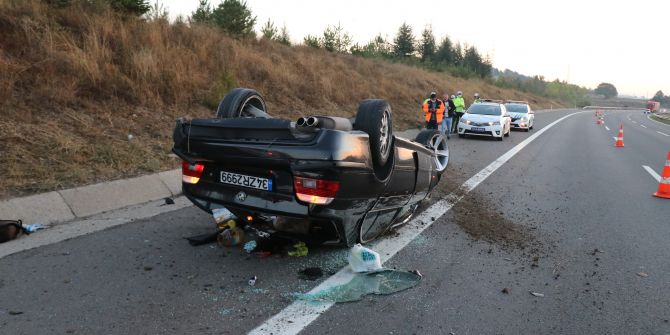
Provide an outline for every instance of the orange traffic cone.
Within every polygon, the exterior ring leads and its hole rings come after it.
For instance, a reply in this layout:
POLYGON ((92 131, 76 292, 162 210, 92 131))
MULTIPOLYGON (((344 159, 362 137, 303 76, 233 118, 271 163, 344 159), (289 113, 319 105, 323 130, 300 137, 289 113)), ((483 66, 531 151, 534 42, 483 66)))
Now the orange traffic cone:
POLYGON ((670 152, 668 152, 667 158, 665 164, 660 181, 658 191, 653 194, 654 196, 664 198, 670 199, 670 152))
POLYGON ((616 136, 615 147, 624 147, 624 143, 623 138, 624 134, 623 133, 623 124, 621 124, 620 127, 618 136, 617 137, 616 136))

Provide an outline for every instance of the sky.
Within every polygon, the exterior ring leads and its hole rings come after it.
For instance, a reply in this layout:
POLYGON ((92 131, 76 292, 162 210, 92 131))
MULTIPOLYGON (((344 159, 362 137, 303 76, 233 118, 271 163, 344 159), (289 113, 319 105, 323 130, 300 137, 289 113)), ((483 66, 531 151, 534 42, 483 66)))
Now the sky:
MULTIPOLYGON (((560 1, 518 0, 455 1, 415 0, 408 1, 382 0, 247 0, 247 4, 257 19, 256 32, 269 18, 278 26, 286 25, 292 40, 299 44, 306 35, 320 35, 326 27, 340 25, 360 44, 366 43, 380 33, 392 41, 403 21, 412 26, 417 40, 426 26, 430 26, 438 42, 446 35, 453 41, 475 46, 484 55, 489 55, 495 68, 513 70, 526 75, 543 75, 547 81, 557 79, 593 89, 601 82, 608 82, 617 87, 619 94, 651 97, 660 89, 666 95, 670 95, 670 14, 670 1, 660 0, 615 1, 587 0, 564 0, 560 1)), ((189 16, 198 5, 198 0, 157 0, 166 7, 172 17, 179 15, 189 16)), ((210 0, 211 5, 218 5, 222 0, 210 0)))

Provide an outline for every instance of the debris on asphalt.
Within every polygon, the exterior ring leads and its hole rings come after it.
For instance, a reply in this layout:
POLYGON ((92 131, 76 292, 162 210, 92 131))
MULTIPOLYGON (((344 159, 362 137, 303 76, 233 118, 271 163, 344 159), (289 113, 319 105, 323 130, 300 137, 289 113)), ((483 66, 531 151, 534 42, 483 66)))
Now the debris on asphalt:
POLYGON ((509 294, 509 290, 506 286, 505 288, 503 288, 501 292, 505 294, 509 294))
POLYGON ((44 225, 40 224, 30 224, 28 225, 23 225, 23 232, 26 232, 24 233, 29 234, 42 229, 46 229, 46 227, 44 225))
POLYGON ((644 272, 638 272, 637 275, 641 277, 648 277, 648 274, 644 272))
POLYGON ((309 251, 307 245, 303 242, 297 242, 299 243, 293 245, 294 249, 293 251, 289 251, 287 255, 294 257, 300 257, 307 256, 309 251))
POLYGON ((596 255, 596 253, 603 253, 605 252, 600 250, 596 248, 591 252, 591 255, 596 255))
POLYGON ((368 294, 387 295, 399 292, 416 286, 422 278, 413 272, 388 269, 383 269, 379 271, 368 273, 355 273, 351 281, 345 284, 328 287, 314 293, 295 294, 298 299, 310 301, 326 301, 340 303, 358 301, 368 294))
POLYGON ((253 276, 248 280, 248 284, 251 286, 255 286, 255 285, 257 281, 257 276, 253 276))
POLYGON ((420 271, 416 269, 414 270, 410 270, 409 272, 417 275, 421 278, 423 278, 423 275, 419 272, 420 271))
POLYGON ((174 200, 172 198, 168 197, 167 197, 165 198, 164 199, 164 204, 163 204, 160 206, 167 205, 171 205, 175 204, 174 200))
POLYGON ((191 246, 198 246, 208 244, 217 241, 217 236, 219 235, 219 231, 216 231, 216 232, 198 235, 190 237, 186 237, 186 238, 191 246))
POLYGON ((545 295, 541 293, 530 291, 529 292, 530 294, 536 297, 544 297, 545 295))
POLYGON ((219 244, 223 246, 236 246, 240 244, 244 237, 244 231, 239 228, 235 227, 233 228, 229 228, 225 229, 220 233, 218 235, 217 239, 219 244))
POLYGON ((246 253, 250 253, 256 249, 257 245, 257 244, 256 240, 250 240, 244 244, 243 249, 244 249, 246 253))
POLYGON ((323 270, 319 267, 310 267, 299 271, 298 274, 299 274, 299 278, 302 279, 312 281, 322 277, 324 274, 323 270))
POLYGON ((360 244, 355 244, 351 249, 349 255, 349 264, 353 272, 367 272, 376 271, 382 269, 380 255, 376 252, 368 248, 364 247, 360 244))
POLYGON ((226 208, 218 208, 212 210, 212 215, 217 225, 227 223, 227 221, 236 219, 236 216, 226 208))
POLYGON ((19 315, 24 314, 24 312, 18 311, 9 311, 8 314, 11 315, 19 315))

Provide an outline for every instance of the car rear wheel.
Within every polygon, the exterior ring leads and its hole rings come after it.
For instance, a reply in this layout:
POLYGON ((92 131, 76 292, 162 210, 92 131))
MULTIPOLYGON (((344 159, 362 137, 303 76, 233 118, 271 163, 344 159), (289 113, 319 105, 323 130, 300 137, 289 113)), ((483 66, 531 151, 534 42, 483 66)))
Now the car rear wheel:
POLYGON ((369 99, 363 101, 359 106, 354 123, 353 129, 363 131, 369 135, 371 154, 375 165, 379 167, 384 166, 389 159, 390 154, 392 150, 392 114, 390 105, 385 100, 377 99, 369 99))
POLYGON ((433 152, 433 159, 438 173, 442 173, 446 168, 449 162, 450 153, 446 137, 438 130, 427 129, 421 131, 416 137, 415 141, 424 145, 433 152))
POLYGON ((219 104, 216 114, 217 118, 228 118, 251 117, 269 118, 270 117, 267 111, 265 102, 262 96, 255 90, 246 88, 235 88, 229 92, 219 104))

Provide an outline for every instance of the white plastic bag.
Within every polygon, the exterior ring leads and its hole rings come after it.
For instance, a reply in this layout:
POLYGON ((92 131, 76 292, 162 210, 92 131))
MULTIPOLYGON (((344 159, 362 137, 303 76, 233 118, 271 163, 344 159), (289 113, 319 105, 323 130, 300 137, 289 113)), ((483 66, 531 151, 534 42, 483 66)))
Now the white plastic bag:
POLYGON ((351 268, 353 272, 368 272, 377 271, 382 269, 380 255, 376 252, 368 248, 364 247, 360 244, 357 244, 351 248, 349 255, 349 263, 351 268))

